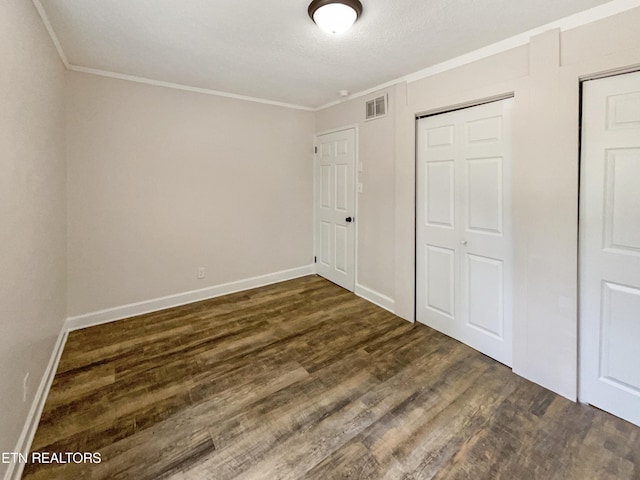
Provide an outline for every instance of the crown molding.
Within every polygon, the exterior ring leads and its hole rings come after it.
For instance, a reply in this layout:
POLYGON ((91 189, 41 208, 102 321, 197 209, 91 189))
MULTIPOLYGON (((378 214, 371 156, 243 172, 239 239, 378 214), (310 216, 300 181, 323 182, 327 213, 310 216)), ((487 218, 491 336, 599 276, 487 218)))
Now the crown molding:
POLYGON ((404 77, 402 77, 365 90, 352 94, 347 97, 334 101, 328 103, 318 107, 314 108, 314 111, 320 111, 325 109, 345 102, 351 100, 371 94, 380 90, 388 88, 397 84, 402 83, 406 81, 404 77))
POLYGON ((65 53, 57 36, 52 26, 44 8, 40 0, 33 0, 33 3, 55 47, 62 62, 67 69, 69 68, 69 63, 65 53))
POLYGON ((63 64, 68 70, 128 81, 167 88, 239 100, 281 107, 306 111, 315 111, 316 109, 311 107, 270 100, 261 98, 242 95, 210 89, 197 87, 141 77, 76 65, 69 63, 68 59, 56 34, 47 15, 46 11, 40 0, 32 0, 32 1, 45 27, 49 34, 63 64))
POLYGON ((209 95, 275 106, 306 111, 315 111, 315 108, 304 106, 254 97, 235 94, 226 92, 203 88, 163 81, 119 73, 69 64, 68 69, 72 71, 123 80, 155 86, 209 95))
POLYGON ((563 18, 476 50, 407 75, 403 76, 361 92, 357 92, 343 99, 331 102, 316 108, 319 111, 349 100, 355 99, 400 83, 412 83, 425 78, 472 63, 479 60, 528 44, 531 38, 550 30, 557 29, 564 31, 571 30, 609 17, 636 8, 640 7, 640 0, 614 0, 607 3, 563 18))
POLYGON ((547 31, 557 29, 561 31, 568 31, 609 17, 640 6, 640 0, 615 0, 608 3, 583 11, 536 28, 455 58, 410 74, 403 77, 403 80, 409 83, 464 65, 528 44, 532 38, 547 31))
POLYGON ((531 38, 552 29, 558 29, 565 31, 580 27, 632 9, 640 7, 640 0, 615 0, 569 16, 454 58, 353 94, 345 98, 327 103, 318 107, 312 107, 304 106, 210 89, 197 87, 96 69, 70 64, 40 0, 32 0, 53 42, 64 65, 69 70, 156 86, 270 105, 300 110, 317 112, 401 83, 412 83, 417 81, 524 45, 530 42, 531 38))

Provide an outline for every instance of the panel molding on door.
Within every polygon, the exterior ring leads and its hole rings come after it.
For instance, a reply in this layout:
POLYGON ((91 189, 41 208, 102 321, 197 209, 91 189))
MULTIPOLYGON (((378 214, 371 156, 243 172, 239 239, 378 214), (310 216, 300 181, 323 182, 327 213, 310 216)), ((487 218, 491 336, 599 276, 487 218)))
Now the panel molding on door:
POLYGON ((315 162, 315 225, 316 273, 352 292, 355 287, 355 226, 351 219, 355 216, 355 163, 356 159, 355 128, 321 135, 316 138, 317 152, 315 162))
POLYGON ((512 98, 424 118, 418 120, 417 188, 417 280, 416 284, 417 320, 467 344, 509 366, 512 356, 511 311, 511 238, 510 219, 511 112, 512 98))
POLYGON ((580 232, 580 400, 603 409, 640 426, 640 299, 640 146, 640 72, 584 82, 581 173, 580 232))

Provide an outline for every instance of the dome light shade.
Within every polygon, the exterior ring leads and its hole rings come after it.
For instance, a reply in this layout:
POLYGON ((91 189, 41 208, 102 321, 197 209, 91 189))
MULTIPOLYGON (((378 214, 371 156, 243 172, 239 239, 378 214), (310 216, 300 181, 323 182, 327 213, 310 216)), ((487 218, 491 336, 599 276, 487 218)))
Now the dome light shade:
POLYGON ((362 5, 359 0, 315 0, 309 5, 308 12, 309 15, 319 28, 328 33, 333 34, 341 34, 348 30, 362 13, 362 5))

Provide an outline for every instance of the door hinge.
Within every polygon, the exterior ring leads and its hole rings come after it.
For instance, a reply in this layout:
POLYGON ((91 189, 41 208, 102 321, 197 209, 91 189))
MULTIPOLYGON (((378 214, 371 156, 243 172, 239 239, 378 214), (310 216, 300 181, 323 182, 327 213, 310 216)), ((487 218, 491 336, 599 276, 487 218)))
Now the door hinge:
POLYGON ((317 263, 317 256, 314 256, 314 263, 317 263))
POLYGON ((314 153, 318 154, 316 153, 318 153, 318 149, 316 145, 314 148, 314 153))

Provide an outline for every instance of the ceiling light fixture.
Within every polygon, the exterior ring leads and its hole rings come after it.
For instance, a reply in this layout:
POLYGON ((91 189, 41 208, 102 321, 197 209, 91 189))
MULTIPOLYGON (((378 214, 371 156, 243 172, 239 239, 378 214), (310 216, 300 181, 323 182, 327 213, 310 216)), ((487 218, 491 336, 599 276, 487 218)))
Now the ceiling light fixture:
POLYGON ((361 14, 363 9, 361 2, 358 0, 313 0, 308 8, 308 13, 311 19, 324 31, 331 34, 339 34, 343 33, 349 29, 361 14))

